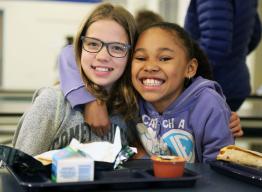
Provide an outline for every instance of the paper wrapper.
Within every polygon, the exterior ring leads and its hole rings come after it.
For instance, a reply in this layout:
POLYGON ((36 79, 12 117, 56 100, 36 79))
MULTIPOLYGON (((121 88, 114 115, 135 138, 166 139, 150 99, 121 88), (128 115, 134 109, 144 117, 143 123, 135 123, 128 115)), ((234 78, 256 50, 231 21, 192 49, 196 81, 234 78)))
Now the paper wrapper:
POLYGON ((48 165, 52 163, 52 159, 53 155, 59 151, 60 150, 50 150, 52 151, 48 151, 38 155, 34 157, 36 159, 42 163, 44 165, 48 165))

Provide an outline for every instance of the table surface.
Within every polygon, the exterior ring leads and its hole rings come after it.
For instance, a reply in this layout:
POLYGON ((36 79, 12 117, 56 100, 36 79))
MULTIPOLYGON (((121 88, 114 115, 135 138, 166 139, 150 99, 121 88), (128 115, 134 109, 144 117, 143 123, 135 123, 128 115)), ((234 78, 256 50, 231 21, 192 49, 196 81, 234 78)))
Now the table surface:
POLYGON ((262 120, 262 97, 249 97, 251 98, 247 98, 238 111, 238 115, 243 119, 253 119, 262 120))
MULTIPOLYGON (((233 191, 242 192, 252 192, 261 191, 261 188, 245 182, 220 174, 211 169, 208 164, 187 164, 186 166, 187 168, 200 174, 200 178, 198 179, 193 187, 185 188, 175 188, 176 192, 184 191, 205 192, 219 192, 228 191, 235 192, 233 191)), ((7 192, 21 192, 23 191, 14 178, 9 173, 6 168, 0 168, 0 191, 7 192)), ((162 191, 160 192, 169 191, 174 191, 174 189, 162 189, 148 189, 150 192, 155 192, 162 191)), ((120 190, 121 192, 126 191, 135 191, 139 192, 146 191, 147 189, 140 189, 138 190, 120 190)), ((147 162, 142 160, 137 160, 140 161, 139 166, 144 167, 147 162)), ((103 190, 108 192, 113 191, 109 189, 107 190, 103 190)))

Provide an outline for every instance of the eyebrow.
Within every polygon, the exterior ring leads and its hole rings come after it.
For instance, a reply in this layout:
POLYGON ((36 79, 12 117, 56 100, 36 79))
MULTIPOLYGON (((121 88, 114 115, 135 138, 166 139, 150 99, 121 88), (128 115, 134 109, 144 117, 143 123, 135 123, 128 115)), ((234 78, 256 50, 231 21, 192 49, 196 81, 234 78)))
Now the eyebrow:
MULTIPOLYGON (((163 47, 164 48, 159 48, 158 51, 166 51, 173 52, 175 51, 169 48, 163 47)), ((143 48, 139 48, 135 49, 134 53, 138 52, 139 51, 144 51, 147 49, 143 48)))
POLYGON ((167 51, 174 52, 174 50, 169 48, 163 47, 165 48, 160 48, 157 50, 163 51, 167 51))
POLYGON ((111 41, 104 41, 98 38, 90 36, 85 36, 83 37, 87 38, 99 41, 105 43, 112 43, 110 44, 115 43, 117 43, 125 45, 129 45, 129 43, 127 42, 111 41))

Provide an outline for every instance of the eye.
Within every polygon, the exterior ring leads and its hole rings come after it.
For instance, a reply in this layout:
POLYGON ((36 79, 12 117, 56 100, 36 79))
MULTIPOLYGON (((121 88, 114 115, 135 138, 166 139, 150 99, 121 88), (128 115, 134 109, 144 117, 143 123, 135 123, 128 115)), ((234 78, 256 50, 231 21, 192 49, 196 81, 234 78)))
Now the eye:
POLYGON ((86 45, 90 48, 94 48, 99 47, 99 43, 97 42, 86 42, 86 45))
POLYGON ((146 59, 146 57, 142 56, 134 56, 134 59, 140 61, 145 61, 146 59))
POLYGON ((159 61, 163 61, 163 62, 171 60, 172 58, 168 56, 163 56, 159 58, 159 61))
POLYGON ((112 44, 111 43, 110 48, 113 52, 125 52, 126 49, 124 48, 126 47, 120 44, 112 44))

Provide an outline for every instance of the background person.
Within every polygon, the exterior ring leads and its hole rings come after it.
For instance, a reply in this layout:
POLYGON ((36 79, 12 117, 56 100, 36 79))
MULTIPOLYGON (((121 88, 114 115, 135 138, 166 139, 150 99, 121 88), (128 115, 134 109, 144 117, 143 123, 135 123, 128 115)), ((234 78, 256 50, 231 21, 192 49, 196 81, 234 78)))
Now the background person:
POLYGON ((163 22, 164 20, 160 15, 150 10, 143 9, 141 10, 140 10, 136 13, 135 18, 137 24, 138 32, 139 32, 144 28, 145 28, 150 25, 156 23, 163 22))
POLYGON ((191 0, 187 13, 185 21, 185 30, 190 33, 191 37, 196 40, 207 55, 213 69, 214 79, 220 84, 227 99, 227 101, 232 111, 237 111, 246 98, 251 92, 249 71, 246 63, 247 55, 257 47, 261 39, 261 25, 257 11, 258 4, 258 0, 241 1, 237 0, 221 0, 217 1, 203 0, 191 0))

